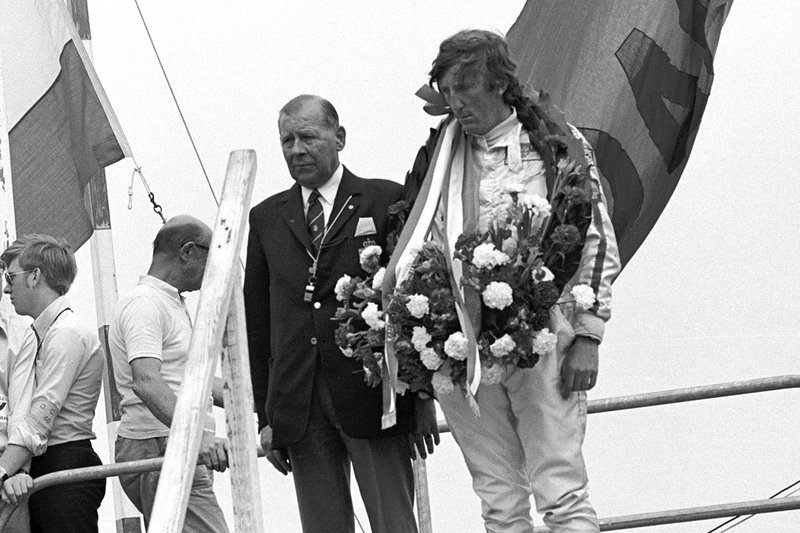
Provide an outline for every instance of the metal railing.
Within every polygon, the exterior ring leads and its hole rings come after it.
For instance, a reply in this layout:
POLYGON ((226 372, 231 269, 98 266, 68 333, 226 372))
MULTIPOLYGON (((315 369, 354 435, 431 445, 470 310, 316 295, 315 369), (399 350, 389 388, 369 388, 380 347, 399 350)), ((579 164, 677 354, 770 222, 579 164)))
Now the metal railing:
MULTIPOLYGON (((795 388, 800 388, 800 375, 786 375, 767 378, 731 382, 588 401, 588 413, 599 413, 663 405, 707 399, 795 388)), ((795 510, 800 510, 800 496, 739 502, 726 504, 678 509, 600 519, 600 531, 611 531, 755 514, 795 510)), ((55 472, 36 478, 31 493, 50 487, 68 483, 160 470, 164 458, 149 459, 55 472)), ((420 533, 432 533, 430 503, 428 499, 427 478, 424 461, 416 461, 415 474, 418 478, 418 514, 420 525, 420 533)), ((4 528, 14 509, 12 505, 4 505, 0 511, 0 532, 4 528)), ((439 422, 440 432, 450 432, 445 422, 439 422)), ((538 533, 543 533, 549 530, 541 527, 534 530, 538 533)))
MULTIPOLYGON (((587 412, 591 414, 633 409, 771 391, 800 388, 800 375, 785 375, 772 377, 738 381, 602 399, 588 401, 587 412)), ((610 531, 729 517, 800 509, 800 497, 785 497, 778 499, 767 499, 708 506, 669 510, 642 514, 628 515, 600 519, 600 531, 610 531)), ((432 533, 430 502, 418 497, 417 501, 420 524, 420 533, 432 533)), ((424 468, 420 469, 415 462, 415 476, 421 477, 426 475, 424 468)), ((450 432, 446 423, 440 422, 439 432, 450 432)), ((533 531, 540 533, 550 531, 544 527, 538 527, 533 531)), ((417 484, 424 486, 427 495, 427 479, 417 484)))

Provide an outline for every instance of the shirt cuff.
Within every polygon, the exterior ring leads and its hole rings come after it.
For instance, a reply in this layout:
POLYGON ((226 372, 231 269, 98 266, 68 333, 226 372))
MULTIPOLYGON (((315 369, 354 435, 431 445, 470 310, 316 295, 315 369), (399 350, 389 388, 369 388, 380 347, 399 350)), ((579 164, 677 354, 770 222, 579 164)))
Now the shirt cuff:
POLYGON ((48 439, 33 428, 26 419, 20 425, 15 428, 9 436, 9 444, 12 444, 23 447, 30 451, 33 456, 41 456, 47 449, 48 439))
POLYGON ((605 326, 605 321, 593 313, 585 312, 578 312, 573 319, 573 328, 576 336, 584 336, 595 340, 599 343, 602 343, 605 326))

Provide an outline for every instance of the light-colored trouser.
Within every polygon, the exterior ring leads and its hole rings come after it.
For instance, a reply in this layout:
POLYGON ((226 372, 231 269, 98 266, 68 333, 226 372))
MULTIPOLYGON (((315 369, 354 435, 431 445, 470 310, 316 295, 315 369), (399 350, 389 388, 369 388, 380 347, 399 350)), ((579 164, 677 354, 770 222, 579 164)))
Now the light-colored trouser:
POLYGON ((544 521, 553 533, 599 532, 597 516, 588 499, 586 470, 581 449, 586 429, 586 392, 575 392, 566 401, 561 397, 558 387, 560 379, 559 372, 563 358, 552 352, 542 357, 532 369, 507 367, 505 378, 499 383, 492 385, 481 384, 476 395, 481 417, 476 417, 459 387, 438 399, 456 441, 460 447, 473 480, 473 488, 482 501, 482 512, 487 532, 528 533, 534 531, 530 512, 530 495, 534 496, 537 510, 544 515, 544 521))
MULTIPOLYGON (((213 482, 210 471, 203 464, 196 467, 183 527, 185 533, 228 533, 228 529, 221 509, 213 491, 213 482)), ((143 516, 147 528, 152 512, 160 471, 128 475, 120 475, 119 479, 123 490, 143 516)), ((138 440, 118 437, 115 444, 115 462, 122 462, 159 457, 163 456, 166 450, 167 437, 158 437, 138 440)))
POLYGON ((19 504, 14 512, 9 519, 2 533, 30 533, 29 512, 27 501, 26 503, 19 504))

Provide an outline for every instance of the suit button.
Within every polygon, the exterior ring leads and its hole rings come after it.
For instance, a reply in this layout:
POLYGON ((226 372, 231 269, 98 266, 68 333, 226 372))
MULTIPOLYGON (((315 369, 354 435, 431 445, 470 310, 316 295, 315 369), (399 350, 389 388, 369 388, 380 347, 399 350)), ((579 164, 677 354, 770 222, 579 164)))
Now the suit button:
POLYGON ((313 307, 316 309, 320 309, 321 307, 321 303, 319 302, 314 302, 313 307))
POLYGON ((316 345, 317 344, 317 340, 316 337, 312 337, 310 340, 310 342, 312 345, 316 345))

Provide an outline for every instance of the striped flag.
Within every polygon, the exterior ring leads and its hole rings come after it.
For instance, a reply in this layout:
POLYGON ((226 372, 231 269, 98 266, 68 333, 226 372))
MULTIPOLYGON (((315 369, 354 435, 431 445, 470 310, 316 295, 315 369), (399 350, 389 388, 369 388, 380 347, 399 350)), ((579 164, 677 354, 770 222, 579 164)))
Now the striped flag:
POLYGON ((733 0, 529 0, 507 36, 512 55, 518 62, 518 79, 532 89, 546 91, 594 147, 624 267, 651 230, 673 192, 689 157, 709 95, 713 78, 713 58, 722 28, 733 0))
POLYGON ((16 234, 43 233, 66 238, 75 250, 91 236, 93 228, 84 199, 85 186, 102 168, 130 155, 130 149, 64 4, 62 0, 3 0, 0 4, 0 77, 3 98, 1 110, 5 117, 10 158, 11 181, 4 175, 3 188, 12 190, 16 234))

